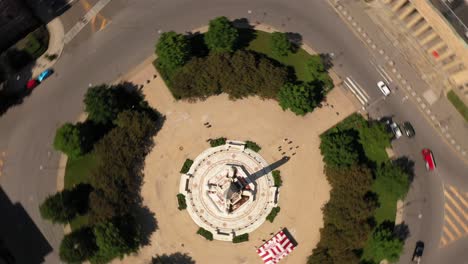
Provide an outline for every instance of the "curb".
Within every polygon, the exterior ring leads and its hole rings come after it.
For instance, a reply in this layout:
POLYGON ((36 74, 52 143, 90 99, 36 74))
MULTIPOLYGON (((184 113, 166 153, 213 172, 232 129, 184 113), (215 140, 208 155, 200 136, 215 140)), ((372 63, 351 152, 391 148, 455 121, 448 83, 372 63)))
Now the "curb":
POLYGON ((43 70, 52 66, 57 62, 61 55, 63 51, 64 45, 64 28, 62 23, 59 17, 56 17, 47 24, 46 26, 49 33, 49 39, 48 48, 36 61, 34 66, 32 70, 32 76, 34 77, 40 74, 43 70), (51 55, 54 54, 58 56, 54 60, 50 61, 46 57, 46 55, 51 55))

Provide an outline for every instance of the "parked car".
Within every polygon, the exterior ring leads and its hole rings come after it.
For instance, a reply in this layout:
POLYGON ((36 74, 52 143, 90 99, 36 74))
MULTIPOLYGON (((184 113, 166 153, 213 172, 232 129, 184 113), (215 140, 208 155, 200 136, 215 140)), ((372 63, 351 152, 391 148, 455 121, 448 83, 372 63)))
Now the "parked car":
POLYGON ((47 69, 40 73, 38 77, 37 76, 37 81, 40 82, 44 81, 47 78, 51 75, 52 75, 54 71, 50 68, 48 69, 47 69))
POLYGON ((39 83, 36 79, 32 79, 28 81, 26 85, 26 89, 32 89, 36 87, 39 83))
POLYGON ((411 138, 411 137, 415 136, 415 131, 412 125, 408 122, 404 122, 403 125, 403 129, 406 135, 407 136, 411 138))
POLYGON ((419 240, 416 244, 416 246, 413 254, 412 259, 413 262, 417 262, 419 264, 424 251, 424 242, 420 241, 419 240))
POLYGON ((436 164, 431 150, 426 148, 422 150, 423 159, 424 159, 427 170, 431 171, 435 169, 436 168, 436 164))
POLYGON ((391 93, 389 88, 388 87, 383 81, 379 81, 377 84, 378 87, 384 95, 385 96, 391 95, 389 94, 391 93))
POLYGON ((402 135, 402 133, 400 127, 396 123, 392 121, 390 124, 390 127, 396 139, 400 138, 402 135))

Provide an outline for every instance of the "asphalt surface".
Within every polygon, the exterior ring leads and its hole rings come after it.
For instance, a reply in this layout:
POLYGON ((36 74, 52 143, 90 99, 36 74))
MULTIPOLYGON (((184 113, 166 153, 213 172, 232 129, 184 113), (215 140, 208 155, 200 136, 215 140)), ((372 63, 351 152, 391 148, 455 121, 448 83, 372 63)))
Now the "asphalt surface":
MULTIPOLYGON (((465 263, 468 257, 466 237, 455 242, 446 247, 438 248, 444 217, 444 203, 443 184, 452 184, 463 190, 468 190, 466 176, 468 168, 439 137, 437 133, 424 118, 411 101, 402 102, 403 93, 397 90, 384 101, 375 84, 381 77, 370 61, 374 61, 372 55, 339 18, 325 1, 283 0, 205 0, 201 1, 185 0, 160 1, 144 0, 136 1, 114 0, 100 12, 111 22, 99 31, 84 31, 66 47, 62 56, 54 68, 56 73, 41 85, 20 105, 9 110, 0 120, 0 150, 5 152, 3 168, 0 183, 10 200, 21 204, 54 249, 46 258, 45 263, 59 263, 57 249, 63 234, 63 227, 41 220, 37 206, 48 195, 56 192, 57 170, 59 155, 52 147, 52 141, 57 127, 67 121, 74 122, 83 110, 82 98, 89 85, 113 81, 149 56, 153 51, 159 30, 184 32, 207 24, 210 19, 224 14, 232 19, 243 18, 271 25, 283 31, 301 33, 303 41, 319 52, 337 54, 334 62, 336 71, 341 77, 352 76, 368 93, 372 99, 370 113, 374 117, 393 116, 396 121, 410 121, 415 128, 417 136, 413 139, 402 138, 394 142, 394 148, 397 155, 406 155, 415 161, 415 177, 404 210, 404 219, 410 229, 410 236, 400 263, 409 263, 416 240, 423 240, 426 244, 423 263, 465 263), (426 173, 420 152, 423 147, 430 147, 434 153, 438 167, 436 172, 426 173)), ((22 253, 18 248, 14 253, 22 253)))

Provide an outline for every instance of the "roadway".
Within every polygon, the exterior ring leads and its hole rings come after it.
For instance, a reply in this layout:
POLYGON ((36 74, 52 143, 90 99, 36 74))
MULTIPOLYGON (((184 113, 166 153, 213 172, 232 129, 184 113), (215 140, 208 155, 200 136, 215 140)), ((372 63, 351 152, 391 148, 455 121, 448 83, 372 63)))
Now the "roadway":
MULTIPOLYGON (((57 249, 63 233, 62 227, 53 225, 41 219, 38 210, 38 205, 47 195, 56 192, 58 154, 51 146, 56 127, 67 121, 74 122, 83 110, 82 99, 89 84, 111 82, 141 62, 153 52, 158 32, 172 30, 183 32, 205 25, 212 18, 223 15, 233 18, 247 18, 252 22, 257 21, 271 25, 283 31, 300 33, 305 42, 321 53, 333 53, 337 55, 334 61, 336 72, 343 78, 350 76, 369 94, 371 106, 368 110, 372 116, 394 116, 397 121, 411 121, 418 135, 413 139, 400 139, 394 143, 396 154, 408 156, 416 162, 416 175, 407 199, 404 218, 411 232, 401 263, 408 263, 408 257, 412 252, 416 239, 426 242, 424 263, 460 263, 468 258, 467 252, 461 249, 466 246, 466 236, 440 249, 439 243, 444 223, 444 191, 442 184, 450 184, 462 190, 468 190, 465 178, 468 167, 447 147, 410 99, 402 103, 404 94, 397 90, 387 99, 383 100, 374 83, 383 78, 371 62, 379 63, 336 15, 331 7, 324 1, 291 0, 286 2, 279 0, 217 0, 205 0, 201 1, 185 0, 161 1, 144 0, 136 1, 114 0, 100 12, 105 17, 107 25, 98 31, 88 29, 67 45, 61 58, 55 66, 56 74, 38 87, 24 103, 9 110, 0 120, 0 150, 5 152, 3 170, 0 179, 0 184, 12 201, 21 203, 54 249, 57 249), (420 154, 422 147, 430 147, 434 152, 438 167, 434 173, 426 173, 420 154)), ((58 263, 57 250, 47 256, 46 263, 58 263)))

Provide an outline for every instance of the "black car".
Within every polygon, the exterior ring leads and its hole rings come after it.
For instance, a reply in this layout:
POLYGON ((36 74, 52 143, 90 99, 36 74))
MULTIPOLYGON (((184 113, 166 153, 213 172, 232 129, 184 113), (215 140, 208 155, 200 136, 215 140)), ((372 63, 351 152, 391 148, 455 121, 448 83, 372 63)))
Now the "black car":
POLYGON ((415 131, 412 125, 408 122, 404 122, 403 125, 403 129, 405 133, 408 137, 411 137, 415 136, 415 131))
POLYGON ((416 244, 416 246, 413 254, 412 261, 415 262, 420 263, 422 255, 423 255, 424 247, 424 242, 420 241, 419 240, 416 244))

